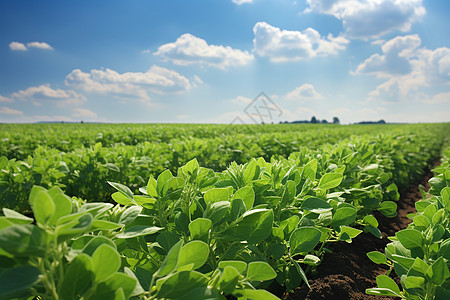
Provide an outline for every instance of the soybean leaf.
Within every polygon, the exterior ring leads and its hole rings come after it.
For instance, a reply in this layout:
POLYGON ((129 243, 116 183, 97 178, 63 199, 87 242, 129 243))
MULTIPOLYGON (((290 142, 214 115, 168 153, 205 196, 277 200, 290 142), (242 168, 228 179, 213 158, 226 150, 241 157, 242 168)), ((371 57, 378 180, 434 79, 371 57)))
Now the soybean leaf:
POLYGON ((222 297, 218 294, 216 290, 210 288, 204 287, 200 287, 194 289, 185 295, 184 296, 185 299, 194 300, 215 300, 224 299, 222 295, 222 297))
POLYGON ((321 235, 321 231, 314 227, 300 227, 293 232, 289 240, 290 252, 292 256, 298 253, 308 252, 314 249, 320 240, 321 235))
POLYGON ((272 294, 266 290, 262 290, 260 289, 256 290, 252 289, 246 289, 239 292, 245 297, 250 300, 278 300, 281 299, 272 294))
POLYGON ((223 261, 219 262, 219 268, 224 268, 228 266, 231 266, 235 268, 239 271, 240 274, 242 274, 246 271, 247 267, 247 263, 243 261, 223 261))
POLYGON ((207 261, 209 254, 209 247, 204 241, 195 240, 186 244, 182 247, 179 255, 177 268, 180 269, 180 268, 189 264, 193 264, 193 269, 196 269, 202 266, 207 261))
POLYGON ((424 288, 425 282, 425 278, 417 276, 407 276, 405 279, 405 285, 406 289, 420 289, 424 288))
POLYGON ((246 186, 236 191, 233 196, 232 199, 242 199, 245 204, 246 210, 250 210, 253 206, 255 195, 255 193, 252 187, 246 186))
POLYGON ((178 263, 179 256, 183 243, 182 239, 180 241, 173 246, 170 250, 165 258, 156 274, 160 276, 164 276, 172 272, 176 267, 178 263))
POLYGON ((387 258, 384 254, 377 251, 371 251, 366 254, 369 258, 372 261, 377 264, 386 264, 387 262, 387 258))
POLYGON ((98 247, 95 251, 92 256, 92 260, 93 270, 95 275, 95 279, 97 282, 101 282, 105 280, 119 270, 121 263, 121 259, 119 254, 114 247, 107 244, 103 244, 98 247))
POLYGON ((32 205, 31 207, 33 211, 34 216, 36 220, 36 222, 44 225, 48 223, 52 217, 55 212, 56 206, 55 208, 55 204, 50 196, 47 191, 39 191, 36 195, 32 205))
POLYGON ((357 213, 356 209, 352 207, 342 207, 337 209, 333 216, 331 225, 336 227, 344 225, 350 225, 355 222, 357 213))
POLYGON ((93 238, 84 246, 82 252, 89 255, 90 256, 94 255, 93 254, 99 246, 104 245, 108 245, 115 248, 117 246, 116 245, 113 241, 106 237, 102 236, 97 236, 93 238))
POLYGON ((147 185, 146 188, 147 195, 151 196, 149 197, 154 197, 154 198, 158 197, 157 186, 157 181, 153 178, 151 177, 149 180, 147 185))
POLYGON ((370 288, 365 290, 365 293, 370 295, 385 296, 402 297, 391 290, 386 288, 370 288))
POLYGON ((46 251, 47 235, 44 230, 34 225, 28 224, 24 224, 20 225, 13 225, 3 229, 0 232, 0 248, 18 257, 25 257, 36 256, 43 257, 46 251))
POLYGON ((236 287, 237 284, 239 280, 240 273, 237 269, 232 266, 226 266, 223 270, 219 282, 219 286, 220 290, 224 292, 224 293, 231 294, 236 287))
POLYGON ((399 242, 406 248, 410 250, 414 248, 421 248, 423 244, 423 238, 421 232, 414 229, 405 229, 400 231, 395 234, 399 242))
POLYGON ((125 225, 129 224, 134 221, 141 212, 142 210, 142 208, 138 206, 132 206, 128 208, 121 214, 121 215, 119 219, 119 223, 125 225))
POLYGON ((209 279, 203 274, 196 271, 182 271, 173 274, 167 277, 168 278, 159 279, 162 283, 157 282, 158 291, 157 294, 158 299, 161 298, 175 298, 175 299, 183 297, 184 295, 193 290, 200 287, 206 287, 207 283, 209 279))
POLYGON ((428 269, 426 273, 427 277, 435 284, 439 286, 443 284, 446 279, 450 276, 450 273, 447 265, 443 258, 444 257, 439 257, 428 269))
POLYGON ((301 206, 301 209, 315 213, 320 214, 332 210, 332 206, 326 201, 318 198, 312 197, 304 200, 301 206))
POLYGON ((116 238, 123 239, 133 238, 135 237, 148 235, 153 234, 165 228, 155 227, 143 225, 137 225, 131 227, 125 228, 124 232, 120 233, 121 234, 116 235, 116 238))
POLYGON ((53 215, 49 221, 49 224, 52 225, 56 224, 57 220, 61 217, 68 215, 72 212, 72 200, 66 195, 65 195, 61 189, 57 187, 52 187, 48 192, 48 193, 51 197, 54 203, 55 207, 55 211, 53 215))
POLYGON ((57 223, 61 223, 56 228, 56 234, 58 237, 58 242, 62 242, 66 240, 70 239, 87 231, 88 231, 92 224, 93 220, 93 216, 89 213, 80 213, 82 214, 77 214, 65 216, 60 218, 57 223))
POLYGON ((221 201, 229 201, 231 194, 229 189, 227 188, 215 188, 208 190, 204 195, 204 199, 206 203, 206 204, 210 204, 221 201))
POLYGON ((116 192, 111 195, 111 196, 116 203, 126 206, 132 206, 136 204, 133 199, 131 199, 127 196, 120 192, 116 192))
POLYGON ((397 297, 401 297, 398 295, 400 294, 400 290, 398 286, 393 279, 392 279, 388 276, 384 275, 380 275, 376 277, 376 280, 378 288, 385 288, 390 290, 397 294, 397 297))
POLYGON ((136 279, 132 278, 127 275, 123 273, 116 272, 105 281, 100 283, 97 287, 95 296, 89 299, 97 300, 108 299, 117 299, 116 296, 117 296, 116 291, 121 290, 121 292, 123 299, 129 299, 136 286, 137 282, 136 279))
POLYGON ((38 282, 40 273, 38 269, 34 267, 30 266, 20 266, 13 268, 4 270, 0 272, 0 299, 11 299, 16 297, 19 297, 21 293, 29 288, 38 282))
POLYGON ((273 269, 268 263, 260 261, 253 261, 255 262, 251 262, 248 264, 247 271, 246 280, 253 281, 264 281, 274 279, 277 275, 275 271, 273 269))
POLYGON ((63 280, 59 288, 59 292, 58 293, 63 300, 68 300, 77 299, 81 298, 84 294, 91 287, 94 280, 94 275, 92 271, 92 258, 85 254, 80 254, 71 262, 66 270, 63 280))
POLYGON ((391 201, 383 201, 380 205, 378 209, 378 211, 387 217, 395 217, 397 213, 397 205, 395 202, 391 201))
POLYGON ((122 184, 108 181, 108 185, 109 184, 113 187, 119 192, 131 200, 133 200, 133 194, 131 190, 126 186, 122 184))
POLYGON ((194 220, 189 224, 189 229, 192 239, 199 239, 203 240, 204 238, 208 236, 209 231, 212 227, 212 221, 209 219, 203 218, 199 218, 194 220))
POLYGON ((343 176, 342 174, 338 173, 327 173, 322 176, 319 183, 318 188, 325 189, 329 189, 337 187, 342 182, 343 176))
POLYGON ((33 222, 33 218, 30 218, 15 211, 7 208, 3 208, 3 213, 7 220, 8 220, 15 224, 29 224, 33 222))

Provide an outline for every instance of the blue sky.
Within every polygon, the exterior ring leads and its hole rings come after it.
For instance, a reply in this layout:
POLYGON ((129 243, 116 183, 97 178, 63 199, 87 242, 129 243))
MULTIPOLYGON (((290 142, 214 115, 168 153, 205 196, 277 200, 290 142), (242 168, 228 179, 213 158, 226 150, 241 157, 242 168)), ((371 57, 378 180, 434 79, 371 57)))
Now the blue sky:
POLYGON ((383 119, 389 122, 450 122, 450 0, 282 0, 152 1, 148 0, 118 1, 44 1, 2 0, 0 4, 0 122, 73 121, 130 122, 228 123, 232 122, 253 123, 251 113, 260 112, 265 122, 308 120, 313 116, 330 121, 336 116, 344 123, 383 119), (262 107, 258 95, 263 92, 270 98, 262 107))

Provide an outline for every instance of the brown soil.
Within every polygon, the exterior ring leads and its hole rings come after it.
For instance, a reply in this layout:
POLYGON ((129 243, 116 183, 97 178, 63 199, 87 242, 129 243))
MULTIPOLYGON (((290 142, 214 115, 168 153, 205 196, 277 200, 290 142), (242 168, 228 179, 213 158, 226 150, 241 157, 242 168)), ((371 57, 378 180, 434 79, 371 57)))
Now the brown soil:
MULTIPOLYGON (((311 300, 318 299, 328 299, 377 300, 388 299, 392 300, 394 298, 368 295, 364 292, 368 288, 376 287, 376 275, 385 274, 387 267, 378 265, 372 262, 366 255, 367 252, 374 251, 379 251, 384 252, 384 247, 389 241, 386 236, 392 236, 398 231, 407 227, 411 220, 406 217, 409 213, 415 212, 414 203, 422 198, 417 185, 412 185, 407 191, 400 192, 401 197, 398 203, 398 215, 394 218, 387 218, 380 214, 374 214, 379 222, 379 228, 383 234, 383 239, 378 239, 370 234, 363 233, 353 240, 352 244, 342 243, 335 243, 330 247, 333 253, 326 253, 323 261, 317 270, 316 275, 309 275, 310 290, 305 286, 300 287, 292 293, 283 295, 283 299, 288 300, 292 300, 307 299, 311 300)), ((428 180, 432 177, 432 173, 428 171, 420 184, 429 189, 428 180)), ((438 165, 438 161, 433 165, 438 165)), ((391 275, 396 275, 393 271, 391 275)))

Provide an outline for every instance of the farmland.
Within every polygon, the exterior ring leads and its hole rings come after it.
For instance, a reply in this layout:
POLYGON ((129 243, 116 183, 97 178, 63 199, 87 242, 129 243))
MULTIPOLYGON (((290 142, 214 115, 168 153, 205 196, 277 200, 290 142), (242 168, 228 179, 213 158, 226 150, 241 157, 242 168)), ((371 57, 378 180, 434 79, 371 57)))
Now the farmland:
POLYGON ((403 297, 409 299, 445 299, 450 292, 449 256, 450 250, 449 123, 437 124, 335 125, 291 124, 268 125, 117 124, 0 124, 0 207, 4 210, 0 220, 0 299, 39 297, 46 299, 224 299, 231 296, 240 299, 276 299, 300 287, 308 290, 322 262, 338 244, 349 244, 362 236, 378 239, 384 238, 379 226, 381 220, 396 217, 402 191, 418 184, 431 164, 442 158, 442 163, 435 168, 430 191, 422 193, 423 199, 415 203, 417 211, 409 216, 413 221, 408 228, 394 233, 384 251, 371 251, 366 255, 375 263, 386 266, 387 272, 376 278, 376 285, 366 290, 371 295, 403 297))

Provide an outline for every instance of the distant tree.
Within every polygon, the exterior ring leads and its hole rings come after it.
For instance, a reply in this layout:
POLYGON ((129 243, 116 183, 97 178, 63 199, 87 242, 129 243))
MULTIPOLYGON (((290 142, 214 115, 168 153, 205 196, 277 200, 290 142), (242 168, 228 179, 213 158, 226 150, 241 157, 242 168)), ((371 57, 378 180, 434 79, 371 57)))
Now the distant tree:
POLYGON ((333 124, 340 124, 340 121, 338 117, 334 117, 333 120, 333 124))
POLYGON ((321 123, 326 124, 329 122, 325 119, 321 121, 321 123))
POLYGON ((310 123, 315 123, 313 124, 317 123, 318 123, 318 122, 315 116, 314 115, 311 119, 310 123))

